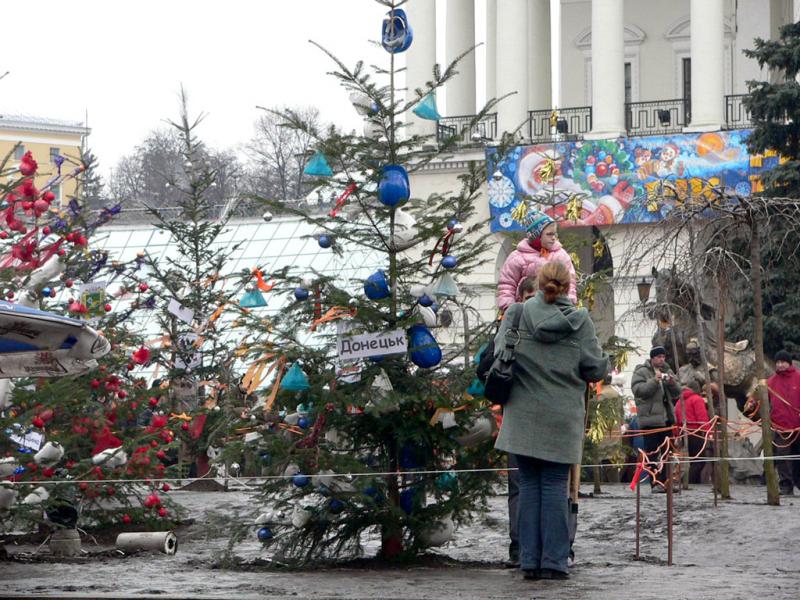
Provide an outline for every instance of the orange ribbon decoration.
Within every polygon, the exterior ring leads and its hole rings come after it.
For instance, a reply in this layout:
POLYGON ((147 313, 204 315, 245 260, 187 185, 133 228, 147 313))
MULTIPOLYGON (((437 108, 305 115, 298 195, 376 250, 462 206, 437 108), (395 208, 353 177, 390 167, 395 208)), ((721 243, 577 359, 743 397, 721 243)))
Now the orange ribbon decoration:
POLYGON ((342 318, 355 316, 357 310, 341 306, 334 306, 327 311, 324 315, 314 320, 308 330, 312 332, 316 331, 317 326, 329 322, 342 318))
POLYGON ((257 286, 260 291, 268 292, 272 290, 275 284, 268 283, 264 280, 262 271, 258 268, 254 268, 253 273, 257 281, 257 286))

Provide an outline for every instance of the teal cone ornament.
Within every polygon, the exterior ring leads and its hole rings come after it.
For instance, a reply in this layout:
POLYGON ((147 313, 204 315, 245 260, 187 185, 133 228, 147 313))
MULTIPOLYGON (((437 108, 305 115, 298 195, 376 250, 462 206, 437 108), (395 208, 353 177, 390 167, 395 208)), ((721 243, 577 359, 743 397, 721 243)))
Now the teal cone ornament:
POLYGON ((318 151, 306 165, 303 172, 306 176, 325 177, 330 177, 334 174, 324 155, 319 151, 318 151))
POLYGON ((280 384, 280 389, 288 391, 299 392, 307 390, 310 386, 306 374, 303 372, 298 363, 294 363, 285 374, 280 384))
POLYGON ((240 300, 240 307, 245 308, 255 308, 267 306, 267 302, 261 292, 257 290, 252 290, 245 293, 240 300))
POLYGON ((442 118, 437 109, 435 92, 433 90, 425 96, 422 100, 412 111, 416 116, 422 119, 437 121, 442 118))
POLYGON ((460 293, 458 286, 450 273, 444 272, 440 277, 436 283, 433 291, 435 296, 456 298, 460 293))
POLYGON ((477 377, 472 380, 470 385, 467 390, 467 393, 474 397, 483 396, 484 392, 484 384, 477 377))

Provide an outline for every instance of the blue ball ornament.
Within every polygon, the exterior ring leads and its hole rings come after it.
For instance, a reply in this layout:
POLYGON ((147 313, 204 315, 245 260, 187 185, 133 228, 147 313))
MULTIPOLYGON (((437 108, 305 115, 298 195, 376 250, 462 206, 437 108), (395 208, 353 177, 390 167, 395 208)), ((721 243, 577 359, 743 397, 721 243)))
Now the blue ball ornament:
POLYGON ((294 485, 301 488, 304 487, 310 483, 310 476, 306 475, 298 473, 299 474, 294 475, 293 480, 292 479, 294 485))
POLYGON ((257 532, 258 539, 262 542, 266 542, 272 540, 273 534, 271 530, 267 527, 261 527, 257 532))
POLYGON ((440 307, 440 305, 436 302, 434 301, 430 306, 431 309, 436 313, 437 313, 440 307))
POLYGON ((320 247, 326 249, 331 247, 333 243, 332 237, 324 234, 319 236, 318 243, 320 247))
POLYGON ((44 287, 46 288, 42 288, 41 293, 43 297, 50 297, 52 292, 52 289, 49 287, 44 287))
POLYGON ((334 514, 338 514, 342 512, 345 507, 344 502, 336 498, 331 498, 328 505, 330 512, 334 514))
POLYGON ((309 296, 309 290, 299 286, 295 288, 294 293, 295 298, 299 301, 305 301, 309 296))
POLYGON ((309 418, 305 417, 300 417, 297 424, 300 428, 305 429, 309 427, 311 423, 309 418))
POLYGON ((433 303, 434 305, 434 300, 429 296, 427 294, 423 294, 419 299, 418 301, 421 306, 426 307, 430 307, 433 303))
POLYGON ((450 255, 446 255, 442 260, 442 266, 447 269, 454 269, 457 265, 457 257, 450 255))

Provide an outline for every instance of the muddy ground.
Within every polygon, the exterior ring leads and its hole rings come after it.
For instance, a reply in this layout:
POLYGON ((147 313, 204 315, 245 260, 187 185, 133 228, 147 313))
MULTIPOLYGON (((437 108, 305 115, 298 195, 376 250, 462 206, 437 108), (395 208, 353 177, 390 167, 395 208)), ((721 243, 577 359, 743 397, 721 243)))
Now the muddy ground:
MULTIPOLYGON (((459 529, 453 540, 419 565, 411 568, 392 568, 365 561, 357 567, 310 569, 299 572, 273 571, 253 563, 266 555, 255 539, 236 550, 251 566, 246 570, 213 569, 213 556, 226 542, 224 529, 210 536, 203 533, 204 514, 226 515, 233 507, 249 502, 253 495, 245 491, 219 492, 170 492, 175 500, 186 507, 197 524, 179 530, 180 545, 176 555, 149 554, 115 557, 111 545, 96 545, 86 537, 82 543, 89 556, 59 561, 48 556, 47 545, 33 558, 34 545, 6 544, 10 559, 0 562, 0 597, 116 598, 123 597, 248 599, 253 598, 400 598, 404 599, 477 598, 706 599, 800 599, 800 497, 783 498, 781 507, 767 507, 764 486, 739 486, 732 489, 733 498, 714 507, 710 486, 695 486, 675 498, 674 566, 667 566, 665 496, 642 491, 642 533, 640 561, 634 558, 635 495, 624 485, 605 484, 603 495, 581 500, 576 563, 567 582, 536 582, 524 580, 519 572, 501 568, 507 549, 505 495, 491 499, 492 512, 459 529)), ((367 553, 377 548, 374 541, 368 542, 367 553)))

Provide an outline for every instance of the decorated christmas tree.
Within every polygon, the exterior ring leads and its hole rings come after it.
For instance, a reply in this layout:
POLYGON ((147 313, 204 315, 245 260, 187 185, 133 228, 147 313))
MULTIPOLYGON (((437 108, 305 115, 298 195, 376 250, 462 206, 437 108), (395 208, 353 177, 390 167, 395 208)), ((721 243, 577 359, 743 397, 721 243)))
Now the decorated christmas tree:
MULTIPOLYGON (((488 245, 474 214, 485 175, 483 161, 474 163, 451 194, 417 198, 410 184, 413 174, 452 149, 459 139, 456 135, 431 150, 431 139, 409 134, 405 124, 413 114, 436 120, 435 91, 457 73, 457 62, 442 71, 436 66, 425 89, 418 89, 413 100, 399 99, 397 55, 409 47, 414 33, 398 3, 383 2, 388 9, 381 32, 389 66, 368 73, 361 62, 351 69, 326 51, 337 67, 334 74, 365 121, 365 136, 330 129, 321 132, 291 111, 280 113, 284 125, 314 138, 314 149, 304 173, 335 202, 326 212, 269 201, 267 220, 275 214, 292 214, 317 228, 313 236, 324 253, 336 253, 344 263, 338 273, 290 268, 271 273, 274 293, 288 297, 288 305, 270 320, 269 329, 242 344, 243 358, 252 362, 241 385, 253 393, 266 381, 260 402, 249 410, 238 430, 243 448, 256 457, 267 480, 252 514, 243 515, 231 543, 256 534, 278 561, 290 563, 358 556, 371 536, 380 542, 380 556, 389 559, 412 556, 449 540, 455 525, 483 506, 495 480, 493 468, 500 466, 493 447, 494 418, 473 373, 478 343, 493 333, 492 323, 482 323, 465 298, 467 276, 479 265, 488 245)), ((487 106, 474 120, 485 117, 487 106)))
POLYGON ((2 164, 2 211, 0 285, 7 301, 1 304, 0 363, 0 477, 0 517, 6 527, 25 528, 44 521, 52 527, 86 527, 170 519, 175 517, 155 491, 170 488, 155 481, 167 471, 163 458, 175 436, 155 419, 141 421, 150 394, 140 373, 146 352, 130 321, 138 309, 153 301, 144 288, 135 290, 137 307, 118 299, 121 279, 140 268, 140 260, 123 266, 94 243, 97 231, 120 211, 118 205, 89 210, 83 193, 87 182, 96 181, 90 164, 84 157, 56 156, 50 172, 28 151, 17 166, 7 156, 2 164), (77 195, 58 201, 52 190, 69 179, 77 179, 77 195))

